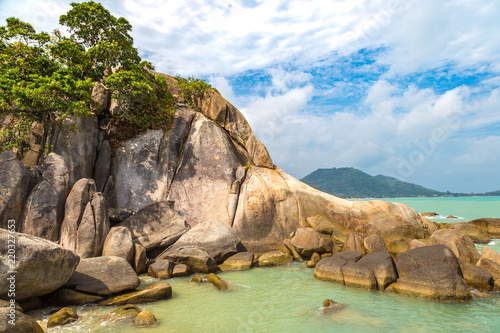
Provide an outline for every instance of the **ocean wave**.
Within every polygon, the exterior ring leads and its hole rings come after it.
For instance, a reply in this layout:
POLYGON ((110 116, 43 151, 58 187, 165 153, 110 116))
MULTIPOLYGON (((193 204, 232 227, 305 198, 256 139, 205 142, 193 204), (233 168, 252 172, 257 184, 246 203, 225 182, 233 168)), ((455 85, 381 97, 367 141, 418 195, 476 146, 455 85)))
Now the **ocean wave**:
POLYGON ((448 218, 447 216, 437 215, 435 216, 427 216, 427 218, 432 219, 438 219, 455 220, 462 220, 465 218, 463 217, 456 216, 453 218, 448 218))

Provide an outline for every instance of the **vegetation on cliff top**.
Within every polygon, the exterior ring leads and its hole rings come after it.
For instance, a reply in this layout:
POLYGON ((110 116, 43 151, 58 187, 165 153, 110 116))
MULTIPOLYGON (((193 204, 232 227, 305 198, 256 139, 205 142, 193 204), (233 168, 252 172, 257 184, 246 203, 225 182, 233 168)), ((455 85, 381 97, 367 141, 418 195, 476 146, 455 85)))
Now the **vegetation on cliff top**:
MULTIPOLYGON (((110 90, 113 98, 127 106, 126 112, 111 116, 111 124, 123 130, 120 132, 134 133, 150 128, 170 128, 173 117, 175 99, 169 91, 166 77, 153 74, 154 68, 152 64, 141 59, 131 37, 132 26, 124 17, 116 18, 100 4, 93 1, 81 3, 71 3, 72 9, 66 14, 61 16, 59 22, 70 35, 66 37, 58 28, 51 33, 36 32, 32 25, 13 17, 6 20, 6 25, 0 28, 0 151, 21 147, 28 137, 34 124, 43 123, 45 134, 53 126, 63 127, 64 119, 70 116, 85 117, 90 114, 95 103, 91 97, 95 82, 101 82, 110 90)), ((205 81, 192 78, 185 79, 178 77, 179 85, 184 92, 184 99, 192 105, 192 94, 211 88, 205 81)))

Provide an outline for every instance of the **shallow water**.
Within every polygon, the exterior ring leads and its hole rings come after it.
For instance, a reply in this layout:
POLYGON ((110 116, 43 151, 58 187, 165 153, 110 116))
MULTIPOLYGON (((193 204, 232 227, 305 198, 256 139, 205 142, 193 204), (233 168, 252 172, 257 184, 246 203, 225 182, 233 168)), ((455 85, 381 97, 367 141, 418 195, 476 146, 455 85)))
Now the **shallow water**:
MULTIPOLYGON (((189 278, 176 278, 168 280, 173 289, 173 297, 165 301, 140 306, 154 313, 159 321, 158 327, 137 329, 130 321, 114 321, 104 320, 102 316, 115 308, 86 306, 78 309, 80 320, 68 326, 50 329, 50 332, 229 332, 408 332, 498 332, 500 328, 500 292, 490 297, 479 298, 475 297, 472 302, 460 304, 446 304, 403 297, 380 292, 368 292, 347 287, 334 283, 319 281, 313 278, 313 269, 307 269, 303 263, 295 262, 289 265, 275 268, 254 268, 249 271, 220 273, 219 275, 231 284, 232 290, 228 292, 220 292, 207 284, 196 285, 189 282, 189 278), (321 314, 320 308, 325 298, 330 298, 342 303, 348 304, 348 308, 332 315, 321 314)), ((147 277, 142 277, 143 285, 157 280, 147 277)), ((42 319, 39 311, 35 319, 42 319)), ((48 315, 44 315, 44 320, 48 320, 48 315)))
MULTIPOLYGON (((380 292, 369 292, 313 279, 313 269, 307 269, 303 263, 295 262, 289 265, 273 268, 254 268, 248 271, 219 273, 219 275, 230 283, 232 288, 231 292, 219 292, 210 285, 204 284, 198 286, 189 282, 190 278, 176 278, 168 280, 173 290, 173 297, 169 300, 140 306, 150 311, 158 318, 159 324, 152 328, 135 328, 131 321, 111 321, 102 317, 117 307, 101 307, 85 306, 77 308, 81 318, 75 323, 64 327, 52 328, 50 332, 258 332, 441 332, 500 332, 500 292, 488 297, 474 297, 472 302, 459 304, 446 304, 403 297, 380 292), (326 297, 349 305, 347 309, 332 315, 321 315, 320 307, 326 297)), ((435 211, 441 214, 459 215, 467 220, 483 217, 500 217, 500 197, 482 198, 437 198, 393 199, 387 200, 402 202, 420 212, 435 211)), ((48 312, 56 308, 30 313, 44 324, 48 319, 48 312)), ((500 253, 500 239, 495 239, 486 246, 500 253)), ((142 275, 142 287, 157 280, 142 275)), ((484 245, 478 245, 479 251, 484 245)))

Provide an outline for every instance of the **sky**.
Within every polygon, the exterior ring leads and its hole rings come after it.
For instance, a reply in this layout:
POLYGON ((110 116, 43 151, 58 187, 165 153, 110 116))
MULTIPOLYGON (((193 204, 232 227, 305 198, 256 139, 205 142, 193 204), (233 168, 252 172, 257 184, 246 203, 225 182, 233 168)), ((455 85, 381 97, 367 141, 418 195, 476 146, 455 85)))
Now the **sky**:
MULTIPOLYGON (((150 0, 134 1, 101 1, 116 17, 123 16, 132 24, 134 41, 142 57, 152 62, 160 72, 204 78, 245 115, 257 137, 267 146, 275 164, 299 180, 318 168, 354 167, 373 175, 382 174, 442 191, 470 193, 500 190, 500 19, 500 0, 350 0, 344 1, 328 0, 150 0)), ((58 27, 58 17, 70 10, 70 0, 0 0, 0 20, 13 16, 32 23, 37 30, 51 31, 58 27)))

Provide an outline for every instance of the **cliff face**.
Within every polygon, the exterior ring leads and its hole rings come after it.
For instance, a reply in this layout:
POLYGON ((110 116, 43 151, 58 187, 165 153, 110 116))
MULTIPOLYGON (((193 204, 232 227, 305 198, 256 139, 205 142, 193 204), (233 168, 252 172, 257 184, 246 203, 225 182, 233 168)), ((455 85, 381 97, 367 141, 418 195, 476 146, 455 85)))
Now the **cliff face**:
MULTIPOLYGON (((318 191, 298 181, 275 166, 264 145, 257 140, 245 118, 238 110, 215 91, 209 90, 193 100, 194 107, 181 103, 179 97, 172 129, 168 131, 151 130, 123 143, 113 151, 98 125, 98 117, 93 115, 83 120, 73 120, 81 130, 75 134, 54 134, 52 155, 61 158, 48 158, 53 164, 43 172, 43 181, 34 187, 29 198, 21 197, 3 198, 24 207, 20 231, 40 236, 50 235, 50 240, 57 240, 64 214, 61 207, 76 181, 82 178, 95 178, 96 192, 102 192, 110 207, 125 210, 138 211, 154 202, 175 201, 174 208, 192 227, 205 220, 218 220, 230 225, 247 249, 259 253, 282 247, 283 242, 298 228, 311 227, 321 232, 333 235, 333 241, 342 244, 347 232, 357 232, 366 235, 379 234, 387 241, 409 238, 423 238, 428 236, 427 221, 408 206, 377 201, 369 202, 351 202, 318 191), (38 200, 39 206, 31 204, 37 198, 44 198, 49 194, 56 204, 38 200), (50 221, 43 217, 48 210, 53 217, 50 221)), ((174 78, 167 76, 172 94, 178 97, 180 93, 174 83, 174 78)))

